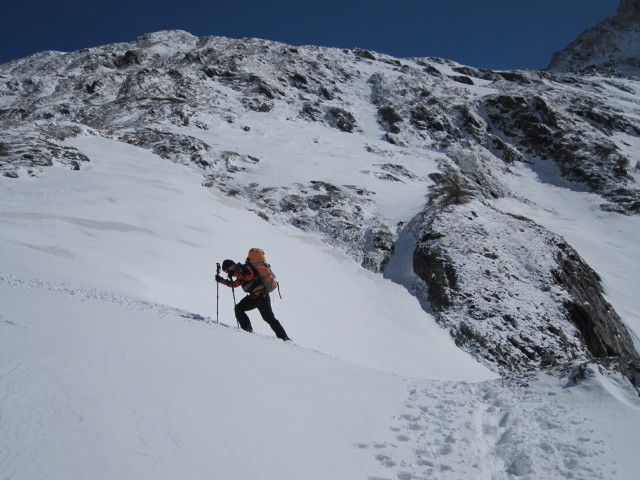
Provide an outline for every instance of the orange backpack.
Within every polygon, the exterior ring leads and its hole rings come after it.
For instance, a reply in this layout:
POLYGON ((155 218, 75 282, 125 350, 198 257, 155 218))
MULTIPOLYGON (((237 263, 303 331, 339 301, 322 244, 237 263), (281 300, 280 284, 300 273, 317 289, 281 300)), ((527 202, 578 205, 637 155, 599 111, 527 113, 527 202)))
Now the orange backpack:
POLYGON ((258 248, 250 248, 246 261, 246 262, 252 269, 254 273, 254 276, 257 276, 257 281, 252 281, 247 286, 242 288, 246 291, 259 291, 264 288, 267 292, 271 293, 278 287, 278 283, 275 278, 275 274, 271 270, 270 266, 266 261, 264 251, 258 248))

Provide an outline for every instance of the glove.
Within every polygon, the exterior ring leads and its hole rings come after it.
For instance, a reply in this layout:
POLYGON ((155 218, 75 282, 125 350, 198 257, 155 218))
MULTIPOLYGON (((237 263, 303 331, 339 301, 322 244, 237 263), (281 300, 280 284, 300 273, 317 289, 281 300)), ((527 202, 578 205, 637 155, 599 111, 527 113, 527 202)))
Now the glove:
POLYGON ((216 274, 215 278, 216 282, 221 283, 223 279, 219 274, 216 274))

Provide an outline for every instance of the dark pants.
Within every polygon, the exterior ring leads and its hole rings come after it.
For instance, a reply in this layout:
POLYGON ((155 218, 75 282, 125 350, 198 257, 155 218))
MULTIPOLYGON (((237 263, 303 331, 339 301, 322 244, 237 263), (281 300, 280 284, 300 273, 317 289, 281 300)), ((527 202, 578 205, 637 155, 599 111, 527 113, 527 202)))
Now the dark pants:
POLYGON ((245 296, 235 307, 235 316, 241 328, 246 331, 252 331, 251 322, 246 312, 257 308, 263 319, 271 328, 279 339, 286 340, 290 340, 280 322, 276 318, 272 310, 270 296, 267 294, 260 294, 255 296, 245 296))

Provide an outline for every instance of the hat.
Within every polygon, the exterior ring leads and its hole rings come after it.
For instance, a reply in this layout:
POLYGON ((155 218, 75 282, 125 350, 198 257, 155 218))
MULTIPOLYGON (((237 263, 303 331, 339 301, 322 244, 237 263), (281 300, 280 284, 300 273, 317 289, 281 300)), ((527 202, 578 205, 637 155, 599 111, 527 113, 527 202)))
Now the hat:
POLYGON ((228 259, 226 260, 224 260, 222 264, 222 269, 225 273, 229 273, 228 272, 229 267, 236 264, 237 263, 233 261, 228 259))

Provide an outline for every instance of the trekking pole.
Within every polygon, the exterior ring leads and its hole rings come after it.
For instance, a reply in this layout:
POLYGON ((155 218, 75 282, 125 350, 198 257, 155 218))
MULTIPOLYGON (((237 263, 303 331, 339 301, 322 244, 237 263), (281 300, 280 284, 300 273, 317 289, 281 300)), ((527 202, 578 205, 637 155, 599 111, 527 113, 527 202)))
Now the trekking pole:
MULTIPOLYGON (((235 294, 235 290, 233 286, 232 288, 232 292, 234 303, 234 314, 235 312, 235 306, 237 305, 236 303, 235 294)), ((236 316, 236 320, 238 329, 240 329, 239 321, 238 320, 236 316)))
MULTIPOLYGON (((216 282, 217 287, 216 306, 216 323, 219 323, 219 284, 220 283, 216 282)), ((220 263, 216 263, 216 274, 219 275, 221 270, 221 268, 220 263)))

